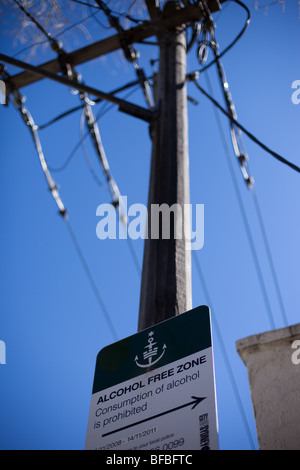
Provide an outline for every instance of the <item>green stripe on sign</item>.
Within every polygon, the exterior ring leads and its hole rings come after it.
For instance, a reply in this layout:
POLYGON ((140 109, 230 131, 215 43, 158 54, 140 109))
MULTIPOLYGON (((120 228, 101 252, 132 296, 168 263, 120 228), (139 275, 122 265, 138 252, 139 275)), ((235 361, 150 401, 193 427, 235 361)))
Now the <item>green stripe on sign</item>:
POLYGON ((101 350, 97 356, 93 389, 93 394, 113 386, 131 379, 195 353, 199 352, 211 346, 211 330, 210 311, 207 306, 201 306, 165 321, 106 347, 101 350))

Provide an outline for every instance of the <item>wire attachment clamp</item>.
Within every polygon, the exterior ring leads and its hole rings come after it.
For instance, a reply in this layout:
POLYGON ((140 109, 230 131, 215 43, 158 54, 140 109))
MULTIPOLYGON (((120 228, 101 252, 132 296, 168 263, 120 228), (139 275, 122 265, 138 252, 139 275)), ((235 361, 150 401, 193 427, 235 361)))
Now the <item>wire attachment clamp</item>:
POLYGON ((35 123, 29 111, 24 104, 26 101, 26 97, 20 94, 18 90, 14 88, 10 80, 10 75, 6 71, 4 66, 0 63, 0 74, 3 78, 7 86, 10 91, 9 98, 11 102, 19 112, 25 124, 28 126, 34 141, 35 146, 39 157, 40 163, 48 185, 48 187, 59 209, 59 213, 63 218, 67 218, 67 210, 64 205, 60 196, 57 185, 53 179, 48 167, 43 151, 41 143, 39 138, 38 131, 38 127, 35 123))
POLYGON ((234 103, 230 91, 224 68, 220 58, 219 47, 215 37, 215 32, 216 26, 206 1, 200 1, 199 5, 203 12, 202 29, 203 39, 198 42, 197 56, 200 63, 202 65, 206 62, 208 55, 208 46, 213 52, 218 72, 219 79, 230 120, 230 131, 233 148, 243 177, 248 189, 252 190, 254 185, 254 180, 250 173, 248 165, 248 156, 243 141, 241 129, 234 123, 237 121, 237 115, 234 103), (208 40, 208 36, 210 36, 210 40, 208 40))

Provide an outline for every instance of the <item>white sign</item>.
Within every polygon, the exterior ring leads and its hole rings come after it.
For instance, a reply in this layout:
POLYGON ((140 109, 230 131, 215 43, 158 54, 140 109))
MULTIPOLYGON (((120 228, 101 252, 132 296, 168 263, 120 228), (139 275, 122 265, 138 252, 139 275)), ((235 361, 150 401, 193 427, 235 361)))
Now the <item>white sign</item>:
POLYGON ((191 311, 143 331, 118 343, 103 350, 104 363, 99 352, 97 362, 85 449, 114 450, 185 450, 218 449, 218 444, 213 359, 211 342, 209 310, 206 306, 191 311), (108 383, 107 375, 112 379, 113 375, 118 377, 123 368, 123 374, 129 374, 130 379, 119 382, 114 380, 111 386, 102 388, 98 379, 102 377, 104 383, 108 383), (190 330, 190 338, 184 337, 190 330), (106 363, 110 355, 111 365, 106 363), (120 364, 117 363, 120 355, 120 364), (142 339, 144 345, 141 349, 142 339), (184 354, 193 351, 191 354, 184 354))

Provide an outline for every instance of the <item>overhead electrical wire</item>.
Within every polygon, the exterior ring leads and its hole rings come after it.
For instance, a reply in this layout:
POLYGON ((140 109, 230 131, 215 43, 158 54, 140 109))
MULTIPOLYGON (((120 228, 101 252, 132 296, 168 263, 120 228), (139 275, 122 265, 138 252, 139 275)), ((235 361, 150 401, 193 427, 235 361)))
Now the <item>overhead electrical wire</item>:
MULTIPOLYGON (((120 191, 112 175, 104 149, 99 129, 92 110, 91 104, 93 104, 89 98, 87 93, 82 91, 76 91, 79 95, 80 99, 82 103, 85 120, 97 154, 106 178, 112 198, 112 204, 116 207, 119 212, 121 220, 126 224, 125 217, 126 217, 122 212, 122 203, 120 191)), ((62 43, 55 38, 49 33, 45 29, 18 1, 19 0, 13 0, 20 8, 41 31, 49 41, 51 45, 51 47, 57 54, 61 69, 62 75, 75 82, 80 83, 80 75, 76 72, 74 68, 67 60, 67 55, 63 48, 62 43)))
MULTIPOLYGON (((55 199, 60 208, 60 212, 64 219, 66 223, 69 233, 85 271, 99 303, 105 316, 107 322, 112 332, 115 339, 117 339, 117 335, 108 313, 99 292, 90 270, 84 256, 73 229, 67 216, 64 207, 59 204, 60 200, 55 199)), ((90 113, 90 105, 86 106, 83 106, 85 116, 91 126, 94 124, 93 118, 90 113)), ((230 366, 228 368, 228 362, 227 364, 229 373, 232 383, 235 384, 233 375, 230 366)), ((45 163, 42 165, 45 173, 48 177, 48 181, 50 174, 45 163)), ((36 136, 36 130, 33 131, 35 125, 32 121, 30 127, 34 136, 36 136)), ((234 390, 237 397, 239 403, 241 406, 241 402, 239 398, 237 387, 235 385, 234 390)), ((39 146, 35 137, 35 142, 39 152, 39 146)), ((224 346, 222 341, 222 337, 220 337, 221 345, 224 346)), ((150 107, 151 105, 148 99, 147 101, 150 107)), ((136 264, 138 267, 138 263, 136 259, 136 264)), ((226 358, 226 349, 224 357, 226 358)), ((45 160, 43 158, 43 163, 45 160)), ((244 416, 244 413, 241 414, 244 416)), ((99 146, 99 139, 98 144, 99 146)))
POLYGON ((84 125, 85 119, 85 115, 83 110, 81 117, 80 124, 80 142, 81 146, 85 159, 86 163, 91 174, 93 178, 96 182, 99 187, 104 190, 108 190, 105 184, 100 180, 92 165, 90 161, 89 155, 85 145, 84 125))
POLYGON ((297 165, 289 161, 285 158, 276 152, 272 150, 262 142, 250 132, 240 123, 237 120, 233 119, 227 111, 208 93, 201 87, 197 81, 197 76, 193 73, 188 75, 187 79, 193 82, 200 92, 205 96, 227 117, 248 136, 250 140, 251 140, 276 159, 282 163, 286 165, 295 171, 300 173, 300 167, 297 165))
MULTIPOLYGON (((230 119, 231 136, 234 152, 236 156, 245 181, 253 196, 255 208, 265 247, 279 303, 284 324, 286 327, 288 323, 279 284, 274 264, 273 259, 264 224, 256 192, 254 188, 254 180, 251 174, 249 166, 248 157, 244 144, 241 130, 233 124, 232 119, 237 119, 237 116, 235 108, 229 88, 222 62, 221 62, 219 54, 219 46, 215 38, 215 24, 206 5, 206 11, 204 17, 204 29, 210 36, 210 41, 206 40, 204 46, 207 47, 207 44, 212 49, 215 56, 219 79, 230 119)), ((208 76, 206 75, 207 82, 212 95, 212 88, 208 76)), ((219 120, 218 125, 220 129, 221 126, 221 121, 219 120)), ((224 131, 221 128, 220 130, 224 135, 224 131)), ((226 153, 229 151, 226 147, 226 153)))
MULTIPOLYGON (((229 0, 234 3, 235 3, 243 8, 246 12, 247 16, 243 26, 239 33, 238 33, 230 43, 229 45, 225 47, 225 49, 220 52, 219 57, 220 58, 222 58, 228 51, 232 49, 235 45, 241 38, 244 34, 250 23, 251 18, 251 14, 249 9, 244 3, 239 0, 229 0)), ((205 72, 208 68, 209 68, 216 63, 216 59, 213 59, 213 60, 203 67, 196 72, 201 73, 205 72)), ((206 2, 198 2, 204 6, 206 2)))
POLYGON ((10 100, 15 107, 20 113, 24 122, 28 127, 32 136, 39 158, 42 169, 52 196, 67 227, 77 253, 83 266, 91 286, 95 294, 98 303, 114 339, 117 340, 118 336, 115 329, 101 295, 99 291, 86 261, 79 243, 71 224, 66 208, 61 199, 57 186, 52 177, 47 164, 43 151, 36 126, 30 113, 24 105, 25 97, 15 90, 10 82, 10 78, 6 71, 1 67, 1 74, 4 80, 8 83, 11 90, 10 100))
MULTIPOLYGON (((39 131, 40 130, 44 129, 53 124, 73 113, 79 110, 82 110, 84 105, 82 104, 65 111, 49 121, 43 124, 38 126, 39 131)), ((113 90, 108 94, 114 95, 122 91, 125 91, 126 89, 134 87, 140 83, 140 80, 136 80, 130 82, 123 86, 113 90)), ((99 98, 97 98, 92 101, 96 104, 97 104, 104 101, 103 100, 99 98)), ((130 96, 130 93, 123 98, 126 99, 130 96)), ((149 80, 153 77, 148 77, 148 81, 149 80)), ((112 104, 113 108, 114 104, 112 104)))
MULTIPOLYGON (((215 329, 219 342, 227 371, 240 412, 245 429, 252 449, 256 448, 255 447, 252 436, 239 392, 233 372, 222 336, 215 313, 212 300, 208 290, 207 284, 197 257, 196 252, 194 255, 194 259, 198 276, 209 305, 211 305, 212 313, 214 317, 214 323, 215 329)), ((230 45, 222 52, 222 57, 237 42, 245 31, 250 21, 250 13, 246 6, 247 12, 247 20, 242 30, 230 45)), ((200 26, 197 30, 192 38, 188 47, 188 51, 195 42, 200 32, 204 30, 200 26)), ((211 61, 208 65, 202 68, 199 72, 204 72, 215 63, 217 62, 217 56, 215 60, 211 61)), ((274 324, 272 314, 269 318, 272 326, 274 324)), ((239 1, 234 3, 240 3, 239 1)), ((223 137, 225 137, 223 131, 223 137)))
MULTIPOLYGON (((86 93, 79 93, 79 97, 83 103, 83 113, 88 130, 93 142, 95 150, 101 164, 107 183, 109 187, 112 198, 112 203, 116 208, 119 212, 121 220, 125 223, 124 216, 122 212, 122 206, 121 195, 118 186, 113 178, 102 142, 98 125, 94 115, 90 101, 86 93)), ((77 76, 73 69, 68 68, 72 77, 77 76)))
MULTIPOLYGON (((248 26, 250 19, 250 13, 248 7, 238 0, 232 0, 233 2, 238 4, 246 10, 247 14, 247 19, 243 28, 239 34, 225 50, 220 55, 213 37, 211 43, 214 47, 215 60, 202 69, 200 70, 203 71, 211 65, 216 62, 218 67, 219 74, 224 84, 225 80, 225 75, 220 63, 220 57, 232 47, 242 35, 248 26)), ((100 0, 96 0, 99 6, 98 8, 102 9, 108 18, 111 25, 121 34, 123 31, 116 17, 112 15, 112 11, 100 0)), ((96 135, 97 148, 103 150, 102 143, 95 132, 94 126, 95 122, 91 112, 90 103, 83 105, 83 106, 88 124, 93 131, 94 141, 96 135)), ((233 103, 228 100, 229 93, 226 94, 226 90, 224 87, 225 97, 229 111, 228 113, 231 123, 231 127, 236 126, 240 130, 242 130, 251 138, 245 130, 236 120, 236 115, 234 111, 233 103)), ((26 10, 17 0, 14 1, 45 35, 50 42, 55 44, 55 47, 59 53, 57 42, 26 10)), ((138 73, 139 69, 136 65, 137 54, 135 50, 127 45, 123 47, 126 58, 132 62, 133 62, 138 73)), ((106 158, 103 158, 103 151, 100 151, 99 154, 102 159, 102 164, 108 180, 111 183, 105 163, 106 158)), ((232 139, 235 144, 237 154, 239 149, 238 139, 235 132, 232 132, 232 139)), ((286 160, 272 152, 273 155, 285 163, 288 164, 286 160)), ((154 103, 150 103, 149 96, 146 92, 145 95, 150 108, 154 103)), ((196 28, 193 40, 190 42, 193 42, 199 33, 199 28, 196 28)), ((250 181, 250 177, 246 174, 245 180, 249 183, 250 181)), ((194 81, 200 91, 203 91, 196 81, 195 79, 194 81)), ((112 192, 115 192, 115 186, 111 185, 112 192)), ((219 107, 223 112, 226 111, 219 107)), ((205 7, 206 2, 203 3, 205 7)))
MULTIPOLYGON (((95 144, 96 149, 105 172, 113 196, 121 194, 116 189, 116 185, 113 185, 114 181, 110 176, 107 162, 98 129, 95 125, 95 120, 91 110, 90 103, 86 101, 88 96, 84 93, 80 93, 80 98, 86 102, 83 106, 87 123, 95 144)), ((16 0, 13 0, 44 34, 52 45, 53 49, 57 51, 61 59, 65 55, 61 44, 48 33, 30 13, 16 0)), ((104 12, 108 18, 111 25, 116 28, 120 35, 123 31, 118 20, 112 15, 112 11, 100 0, 96 0, 99 6, 104 12)), ((229 101, 229 91, 227 94, 225 87, 223 87, 232 129, 236 125, 240 131, 241 127, 236 120, 236 116, 232 101, 229 101)), ((211 45, 213 49, 220 77, 224 84, 225 80, 225 75, 220 62, 220 56, 213 36, 212 38, 211 45)), ((129 45, 123 45, 125 57, 133 63, 138 73, 138 67, 136 66, 137 52, 129 45)), ((231 0, 243 7, 247 11, 248 17, 245 25, 242 31, 236 40, 242 35, 247 26, 250 19, 250 14, 249 10, 243 3, 238 0, 231 0)), ((66 74, 77 79, 78 75, 72 70, 70 64, 62 64, 66 74)), ((235 140, 236 154, 239 150, 238 140, 235 132, 232 132, 232 140, 235 140)), ((206 2, 200 2, 203 8, 207 10, 207 6, 206 2)), ((247 185, 251 181, 250 177, 246 174, 247 185)), ((147 98, 147 93, 144 93, 150 108, 152 106, 147 98)), ((195 35, 195 39, 199 33, 199 27, 195 35)), ((117 197, 114 197, 113 203, 116 204, 117 197)), ((195 84, 199 87, 198 83, 194 80, 195 84)), ((227 50, 232 46, 230 45, 227 50)))
MULTIPOLYGON (((197 54, 200 63, 205 63, 208 56, 208 46, 211 48, 214 54, 220 82, 227 109, 228 112, 232 119, 237 119, 237 116, 235 108, 230 92, 223 65, 220 58, 219 50, 219 46, 215 38, 215 30, 216 26, 206 3, 205 1, 203 8, 203 15, 201 31, 203 35, 203 40, 199 41, 197 54)), ((230 120, 231 138, 235 153, 238 160, 243 177, 249 189, 251 189, 254 183, 253 178, 249 175, 248 162, 248 157, 244 146, 240 129, 230 120)))
MULTIPOLYGON (((125 18, 135 23, 140 23, 143 21, 142 20, 134 18, 130 15, 126 13, 121 13, 114 11, 109 8, 107 4, 109 2, 104 2, 96 0, 97 5, 88 3, 81 0, 71 0, 72 2, 86 6, 90 8, 94 8, 100 11, 103 11, 107 16, 111 16, 116 17, 115 14, 119 17, 125 18)), ((115 27, 112 24, 111 27, 115 27)))
POLYGON ((283 326, 287 327, 289 323, 288 320, 286 310, 284 304, 280 286, 278 279, 272 254, 269 241, 267 235, 265 226, 258 199, 258 197, 254 186, 252 191, 254 203, 262 235, 267 255, 271 272, 279 304, 283 322, 283 326))
POLYGON ((115 180, 112 175, 103 145, 96 119, 92 111, 91 106, 86 100, 85 96, 85 104, 83 108, 84 117, 94 144, 95 149, 102 166, 112 197, 112 203, 119 212, 120 218, 125 225, 127 222, 126 216, 123 212, 122 201, 121 194, 115 180))
MULTIPOLYGON (((97 23, 97 24, 101 26, 101 28, 103 28, 107 30, 110 29, 110 26, 108 26, 104 25, 96 15, 99 14, 100 12, 100 10, 98 10, 97 12, 96 10, 96 14, 95 16, 94 14, 94 19, 97 23)), ((88 0, 88 6, 90 11, 92 12, 93 10, 92 6, 88 0)), ((93 11, 95 12, 95 10, 93 11)))
MULTIPOLYGON (((250 170, 245 165, 246 161, 248 166, 247 155, 243 143, 240 129, 235 129, 230 119, 232 143, 241 168, 243 175, 248 187, 253 194, 261 228, 275 284, 276 285, 284 320, 287 325, 287 321, 283 303, 271 253, 264 226, 262 217, 253 183, 253 178, 249 175, 250 170)), ((230 155, 221 121, 216 110, 215 111, 218 125, 230 169, 243 219, 256 269, 271 327, 275 328, 275 324, 263 278, 257 255, 244 208, 235 177, 230 155)), ((220 61, 220 55, 213 36, 210 42, 205 37, 202 43, 203 49, 198 48, 198 58, 203 60, 203 64, 207 59, 207 46, 214 46, 215 60, 210 63, 209 66, 216 63, 220 80, 221 82, 228 113, 232 117, 237 118, 234 105, 229 90, 224 70, 220 61)), ((214 324, 219 340, 228 373, 242 417, 252 449, 254 447, 252 437, 239 393, 231 367, 216 316, 214 315, 214 324)), ((199 278, 205 295, 209 304, 212 308, 212 313, 215 314, 213 305, 201 267, 195 252, 194 258, 199 278)), ((212 88, 207 73, 205 73, 211 96, 213 93, 212 88)), ((248 20, 243 31, 244 32, 250 19, 250 14, 248 11, 248 20)), ((200 30, 206 36, 205 29, 202 24, 200 30)), ((202 69, 202 71, 207 70, 208 66, 202 69)))
MULTIPOLYGON (((83 136, 77 143, 73 148, 67 157, 64 161, 59 167, 55 167, 52 165, 48 164, 49 169, 54 173, 63 172, 67 167, 75 155, 78 149, 80 148, 82 141, 86 139, 90 135, 88 130, 86 131, 83 136)), ((96 122, 101 118, 115 106, 113 103, 109 103, 105 102, 102 108, 96 115, 96 122)), ((51 121, 41 127, 43 129, 54 122, 57 122, 57 119, 55 118, 52 123, 51 121)), ((125 99, 129 97, 132 93, 136 91, 135 88, 125 95, 125 99)), ((71 111, 76 111, 80 109, 82 110, 82 105, 72 109, 71 111)), ((64 117, 61 114, 58 118, 64 117)))
POLYGON ((52 44, 53 40, 52 35, 45 30, 42 26, 36 19, 35 17, 31 15, 29 11, 17 0, 13 0, 14 2, 23 12, 36 26, 43 34, 47 38, 48 42, 49 40, 52 44))
MULTIPOLYGON (((248 220, 233 168, 230 154, 221 121, 214 106, 215 115, 222 140, 230 171, 241 214, 249 244, 264 302, 269 321, 272 329, 275 329, 275 323, 268 295, 258 257, 248 220)), ((223 81, 225 76, 222 70, 220 70, 220 62, 217 66, 220 80, 222 83, 222 87, 227 107, 226 115, 230 118, 231 130, 233 124, 233 120, 236 121, 235 116, 235 110, 229 91, 227 80, 225 85, 223 81)), ((209 33, 212 37, 210 43, 214 42, 214 37, 213 33, 215 26, 207 6, 206 4, 203 10, 203 21, 204 39, 202 42, 206 49, 209 43, 207 37, 209 33)), ((200 54, 198 48, 198 57, 201 63, 207 61, 207 52, 204 48, 200 54)), ((210 95, 213 95, 213 91, 207 72, 205 75, 210 93, 210 95)), ((197 82, 197 77, 194 73, 192 76, 195 85, 201 89, 200 85, 197 82)), ((216 45, 215 46, 215 57, 217 63, 219 60, 216 45)), ((234 147, 238 152, 239 148, 235 148, 235 142, 233 141, 234 147)), ((240 166, 244 162, 239 162, 240 166)), ((233 140, 233 136, 231 132, 232 141, 233 140)))
MULTIPOLYGON (((81 139, 80 139, 89 169, 93 177, 97 184, 103 187, 103 186, 102 182, 100 182, 98 177, 91 165, 89 163, 89 159, 87 151, 85 147, 84 146, 84 141, 88 133, 84 134, 83 135, 83 130, 81 127, 81 139)), ((130 237, 127 237, 128 244, 130 253, 135 267, 138 275, 141 275, 141 268, 131 240, 130 237)), ((99 112, 96 116, 96 122, 99 118, 101 114, 101 117, 107 112, 111 110, 114 106, 114 105, 109 103, 105 103, 106 107, 107 108, 103 110, 105 111, 99 112)), ((129 93, 126 94, 126 98, 130 96, 136 90, 132 89, 129 93)), ((126 225, 127 225, 127 218, 123 220, 125 226, 126 225)))
MULTIPOLYGON (((20 112, 25 123, 29 126, 40 160, 42 168, 52 195, 59 209, 59 213, 63 217, 76 250, 89 280, 92 288, 113 336, 116 341, 117 337, 117 334, 96 284, 92 275, 71 225, 65 206, 63 204, 46 162, 38 135, 37 128, 27 108, 23 105, 25 98, 16 90, 10 84, 14 95, 13 103, 20 112)), ((51 44, 52 48, 58 52, 63 54, 61 44, 51 36, 27 10, 16 0, 14 1, 21 9, 45 35, 51 44)), ((3 69, 2 74, 8 83, 9 81, 9 76, 3 69)), ((94 130, 94 123, 91 116, 89 114, 90 124, 94 130)), ((70 76, 71 72, 66 63, 66 69, 70 76)), ((89 106, 88 100, 85 98, 85 106, 89 106)))
MULTIPOLYGON (((86 93, 80 92, 79 96, 83 104, 81 105, 90 136, 91 134, 95 149, 101 163, 113 199, 112 203, 119 212, 121 221, 127 226, 127 216, 124 212, 123 207, 123 203, 120 191, 111 173, 102 143, 98 126, 97 121, 92 111, 91 104, 86 93)), ((71 65, 65 61, 66 54, 61 43, 54 38, 40 25, 38 21, 29 14, 25 8, 20 6, 17 0, 14 0, 28 17, 34 22, 44 34, 51 44, 52 49, 57 52, 63 74, 72 79, 79 80, 79 76, 71 65)), ((143 70, 139 66, 137 62, 138 56, 138 52, 130 45, 123 43, 123 49, 126 59, 133 63, 138 79, 133 85, 137 83, 141 85, 146 101, 150 109, 154 109, 154 103, 148 81, 143 70)), ((120 35, 123 31, 118 20, 112 16, 111 10, 101 2, 101 7, 109 19, 111 25, 116 28, 120 35)), ((136 268, 138 273, 140 273, 140 269, 138 261, 130 240, 128 238, 130 251, 136 268)), ((88 155, 84 152, 86 162, 93 177, 100 186, 104 187, 89 163, 88 155)), ((62 167, 65 168, 75 153, 73 150, 62 167)), ((120 88, 115 92, 120 91, 132 86, 132 82, 120 88)), ((84 137, 81 133, 80 144, 83 148, 84 137)), ((63 118, 70 113, 63 113, 63 118)), ((89 273, 85 267, 89 278, 89 273)))
POLYGON ((194 250, 193 254, 194 254, 193 258, 196 266, 196 270, 205 296, 209 306, 210 305, 213 317, 213 332, 215 330, 222 353, 222 355, 229 378, 238 407, 252 450, 256 448, 252 436, 247 418, 239 391, 231 365, 220 327, 217 318, 216 313, 203 272, 196 252, 194 250))
MULTIPOLYGON (((12 103, 21 115, 23 120, 28 127, 34 141, 40 162, 41 166, 47 182, 49 189, 54 200, 58 208, 60 214, 63 218, 66 217, 67 212, 65 207, 59 194, 58 187, 54 181, 48 168, 39 137, 36 126, 30 113, 28 109, 24 106, 25 97, 20 94, 17 90, 13 90, 12 94, 12 98, 10 99, 12 103)), ((9 84, 8 76, 2 70, 2 75, 5 79, 9 84)))
MULTIPOLYGON (((106 156, 100 135, 99 128, 91 106, 93 104, 90 100, 86 92, 78 92, 82 103, 83 114, 97 154, 100 161, 113 199, 112 204, 118 211, 122 222, 127 226, 127 216, 124 212, 124 207, 120 191, 111 173, 106 156)), ((79 82, 80 77, 71 64, 66 61, 66 55, 62 43, 50 35, 40 24, 23 6, 19 4, 18 0, 13 0, 43 33, 49 41, 53 50, 57 53, 61 68, 62 74, 75 82, 79 82)), ((125 56, 128 60, 132 61, 136 70, 138 78, 137 83, 141 84, 148 104, 151 109, 155 106, 151 100, 150 89, 143 70, 139 68, 136 62, 137 58, 137 52, 129 45, 123 46, 125 56)), ((111 11, 104 4, 104 11, 109 17, 110 22, 120 31, 118 20, 111 18, 111 11)), ((118 89, 119 92, 133 85, 131 83, 118 89)), ((89 168, 95 179, 96 175, 93 170, 89 165, 89 168)), ((137 267, 137 261, 136 256, 133 256, 135 266, 137 267)), ((130 247, 130 252, 133 255, 133 247, 130 247)), ((83 139, 81 135, 80 144, 82 146, 83 139)), ((67 162, 71 160, 69 155, 67 162)), ((97 183, 99 184, 99 180, 97 176, 97 183)))
MULTIPOLYGON (((65 220, 72 240, 87 274, 91 285, 100 304, 107 322, 114 337, 117 338, 117 335, 106 308, 81 249, 66 213, 66 211, 59 197, 55 192, 57 189, 55 184, 52 179, 46 164, 45 158, 42 158, 40 142, 37 137, 37 127, 30 116, 28 111, 24 112, 21 111, 23 119, 30 128, 33 137, 40 157, 41 164, 53 196, 59 208, 60 213, 65 220)), ((228 359, 218 324, 216 323, 216 331, 219 337, 220 344, 222 348, 228 371, 234 390, 248 435, 249 439, 253 447, 252 437, 247 422, 245 422, 245 414, 243 410, 241 401, 230 365, 228 359)), ((198 89, 203 93, 230 119, 231 125, 235 125, 251 138, 245 129, 238 123, 234 116, 227 112, 210 96, 204 92, 196 81, 196 77, 190 75, 198 89)), ((232 43, 220 54, 216 55, 215 60, 199 71, 202 72, 215 63, 218 63, 218 59, 228 51, 237 41, 242 35, 248 25, 248 19, 246 24, 242 30, 232 43)), ((75 109, 83 108, 90 130, 94 128, 95 121, 94 117, 90 112, 91 108, 89 102, 87 107, 85 104, 75 109)), ((203 289, 211 305, 211 300, 208 291, 207 286, 198 261, 196 261, 197 271, 199 276, 202 281, 203 289)), ((265 145, 265 150, 272 154, 276 158, 300 172, 300 169, 285 159, 269 149, 265 145)), ((153 101, 151 102, 149 98, 150 95, 144 90, 145 96, 150 109, 153 105, 153 101)), ((136 65, 136 58, 128 59, 133 62, 138 74, 139 69, 136 65)), ((52 36, 45 32, 49 41, 53 41, 52 36)), ((238 0, 231 0, 235 3, 245 6, 238 0)), ((99 139, 96 139, 98 147, 102 148, 99 139)), ((143 83, 143 78, 141 74, 138 83, 143 83)), ((263 145, 256 138, 256 143, 261 146, 263 145)), ((271 324, 272 322, 275 329, 274 320, 270 317, 271 324)), ((72 112, 71 110, 65 113, 63 117, 72 112)), ((96 1, 99 5, 104 3, 101 1, 96 1)), ((77 0, 72 0, 78 3, 84 3, 77 0)), ((255 137, 251 136, 254 141, 255 137)), ((13 0, 18 4, 17 0, 13 0)), ((89 3, 85 5, 91 6, 89 3)), ((24 10, 23 7, 19 5, 24 10)))
MULTIPOLYGON (((237 200, 241 215, 248 241, 256 272, 263 299, 265 306, 270 325, 273 330, 275 329, 275 323, 263 275, 251 230, 249 221, 248 220, 242 197, 240 192, 233 165, 230 152, 227 143, 225 135, 221 121, 216 109, 214 108, 215 115, 220 134, 224 148, 225 153, 231 176, 237 200)), ((210 93, 214 93, 213 92, 208 75, 206 73, 206 77, 210 93)))
POLYGON ((82 265, 83 266, 98 303, 102 311, 108 326, 114 339, 116 342, 119 338, 106 306, 100 293, 96 283, 89 267, 84 255, 77 238, 70 222, 69 217, 65 221, 70 235, 82 265))
MULTIPOLYGON (((231 127, 235 127, 242 131, 254 142, 269 154, 295 171, 300 173, 300 167, 297 165, 291 162, 276 152, 272 150, 262 142, 237 121, 234 106, 228 89, 228 84, 226 79, 224 70, 220 61, 221 57, 238 41, 248 26, 250 21, 250 12, 247 6, 239 0, 230 0, 245 9, 247 13, 247 20, 242 30, 235 39, 223 52, 219 53, 219 48, 213 36, 211 41, 208 41, 206 37, 202 41, 199 41, 198 56, 200 63, 205 63, 207 59, 207 52, 202 58, 203 50, 207 50, 208 45, 214 50, 215 59, 201 69, 187 74, 186 81, 192 81, 201 93, 205 96, 225 115, 230 119, 231 127), (227 111, 210 95, 198 83, 199 74, 206 71, 211 66, 216 63, 217 63, 218 70, 220 79, 222 80, 222 87, 227 107, 227 111)), ((201 26, 200 31, 208 32, 208 31, 212 32, 215 26, 209 11, 206 1, 201 1, 199 4, 203 11, 203 18, 202 23, 208 22, 208 25, 206 29, 201 26)), ((238 148, 239 136, 237 136, 238 132, 235 131, 235 135, 232 134, 233 142, 236 148, 234 149, 238 152, 238 148)), ((250 187, 252 182, 249 179, 250 187)))
MULTIPOLYGON (((73 23, 69 26, 65 28, 64 28, 56 33, 56 37, 58 37, 64 34, 70 30, 75 28, 83 23, 96 16, 99 12, 96 11, 77 22, 73 23)), ((12 57, 16 57, 30 49, 34 47, 39 46, 45 44, 50 41, 47 39, 44 40, 39 42, 35 42, 23 48, 12 57)))
MULTIPOLYGON (((231 120, 230 123, 231 138, 235 154, 238 161, 241 172, 248 188, 252 190, 254 183, 254 179, 250 174, 248 162, 248 156, 243 143, 242 134, 240 128, 235 125, 231 120)), ((227 108, 228 112, 233 119, 237 120, 237 116, 234 104, 229 90, 229 86, 226 78, 224 69, 222 64, 219 58, 218 51, 218 46, 213 37, 211 43, 216 60, 217 69, 227 108)))
MULTIPOLYGON (((124 30, 120 24, 119 20, 114 16, 112 12, 106 4, 100 0, 95 0, 96 2, 103 11, 107 17, 110 24, 117 32, 119 34, 121 46, 125 57, 133 66, 140 84, 147 104, 150 110, 154 110, 154 101, 151 90, 149 84, 149 80, 146 76, 144 70, 139 66, 138 62, 139 56, 139 52, 130 44, 124 41, 123 37, 124 33, 124 30)), ((138 274, 141 274, 141 269, 130 239, 130 237, 127 237, 131 254, 133 258, 135 266, 137 270, 138 274)), ((127 19, 133 20, 129 15, 125 15, 127 19)))
MULTIPOLYGON (((237 118, 235 108, 230 94, 228 85, 223 66, 221 62, 222 53, 219 53, 219 46, 215 39, 215 24, 213 20, 206 1, 201 2, 203 10, 202 31, 203 29, 205 35, 204 40, 200 44, 198 50, 198 58, 201 64, 202 62, 206 62, 207 56, 207 51, 203 61, 200 52, 202 50, 202 46, 206 52, 208 46, 213 50, 215 58, 209 65, 216 63, 227 108, 227 112, 210 96, 198 85, 197 80, 200 71, 195 72, 188 74, 188 80, 193 80, 200 91, 218 106, 220 110, 230 118, 231 127, 236 126, 239 130, 243 130, 247 136, 267 150, 267 147, 259 141, 237 122, 237 118), (211 39, 207 41, 207 34, 210 34, 211 39)), ((239 154, 239 145, 241 145, 240 136, 233 136, 235 151, 239 154)), ((250 21, 250 12, 247 6, 239 0, 231 0, 240 5, 248 11, 247 26, 250 21)), ((279 159, 285 163, 290 164, 284 158, 269 149, 268 150, 274 157, 279 159)), ((201 71, 205 71, 204 67, 201 71)))
MULTIPOLYGON (((89 158, 87 150, 84 145, 84 141, 87 135, 83 133, 82 122, 81 125, 81 136, 80 141, 85 157, 88 167, 93 178, 96 182, 102 189, 106 189, 102 182, 99 180, 98 176, 95 172, 89 160, 89 158)), ((141 268, 130 237, 126 237, 128 242, 129 250, 133 260, 134 265, 138 275, 141 275, 141 268)), ((113 106, 112 104, 108 104, 107 111, 108 112, 113 106)), ((124 219, 124 225, 127 225, 127 219, 128 218, 124 219)), ((98 119, 98 116, 95 118, 98 119)))
POLYGON ((101 0, 95 0, 99 7, 103 11, 106 16, 108 20, 110 25, 116 30, 119 36, 119 41, 125 57, 128 62, 132 63, 143 92, 145 99, 150 110, 154 110, 154 102, 149 82, 143 69, 139 65, 138 60, 140 55, 138 51, 133 47, 131 43, 124 39, 124 30, 120 23, 119 19, 115 16, 110 8, 101 0))

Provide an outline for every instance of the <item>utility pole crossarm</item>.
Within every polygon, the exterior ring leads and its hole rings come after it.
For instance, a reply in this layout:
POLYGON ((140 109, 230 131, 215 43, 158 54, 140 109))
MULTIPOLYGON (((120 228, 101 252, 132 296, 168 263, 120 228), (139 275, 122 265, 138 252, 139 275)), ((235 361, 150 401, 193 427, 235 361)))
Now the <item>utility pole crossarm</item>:
MULTIPOLYGON (((97 97, 105 101, 110 102, 119 106, 119 110, 123 112, 139 118, 147 122, 151 122, 155 117, 155 112, 121 99, 110 93, 106 93, 82 83, 48 71, 42 68, 31 65, 19 60, 0 53, 0 61, 25 69, 26 69, 38 77, 42 78, 46 78, 67 86, 97 97)), ((12 79, 10 79, 9 84, 15 89, 14 83, 12 79)))
MULTIPOLYGON (((161 30, 167 30, 188 22, 201 20, 202 14, 200 8, 196 5, 190 5, 178 11, 174 11, 167 15, 162 15, 152 19, 151 22, 146 22, 133 28, 124 31, 123 40, 130 44, 141 41, 155 35, 161 30)), ((72 52, 66 55, 65 60, 74 67, 81 64, 115 51, 122 48, 119 34, 114 35, 72 52)), ((25 71, 10 78, 11 82, 16 89, 32 84, 44 78, 35 74, 30 71, 25 71)), ((55 74, 61 72, 59 60, 55 59, 42 64, 38 67, 55 74)), ((208 3, 211 13, 220 9, 220 4, 218 0, 209 0, 208 3)), ((151 16, 156 9, 150 7, 151 16)), ((148 3, 152 2, 149 0, 148 3)))

